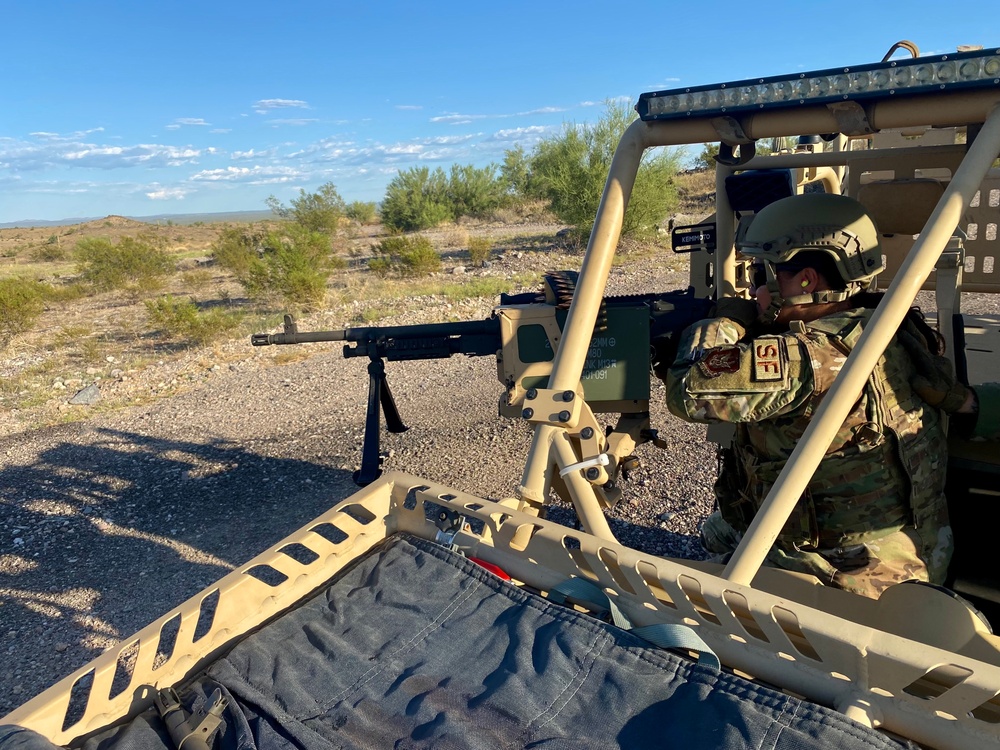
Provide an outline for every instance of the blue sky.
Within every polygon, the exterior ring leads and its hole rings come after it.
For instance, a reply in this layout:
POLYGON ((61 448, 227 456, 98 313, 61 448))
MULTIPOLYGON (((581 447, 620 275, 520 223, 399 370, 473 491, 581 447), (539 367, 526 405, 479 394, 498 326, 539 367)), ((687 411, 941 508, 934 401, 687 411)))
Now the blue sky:
POLYGON ((527 149, 567 124, 595 121, 609 98, 634 100, 644 91, 878 61, 895 40, 911 39, 924 54, 954 51, 959 44, 1000 45, 1000 12, 952 11, 940 2, 872 3, 870 7, 822 2, 635 2, 433 2, 203 1, 199 2, 0 0, 5 38, 0 48, 0 221, 257 210, 272 193, 283 201, 332 181, 345 200, 379 201, 395 173, 412 167, 499 163, 505 151, 519 143, 527 149))

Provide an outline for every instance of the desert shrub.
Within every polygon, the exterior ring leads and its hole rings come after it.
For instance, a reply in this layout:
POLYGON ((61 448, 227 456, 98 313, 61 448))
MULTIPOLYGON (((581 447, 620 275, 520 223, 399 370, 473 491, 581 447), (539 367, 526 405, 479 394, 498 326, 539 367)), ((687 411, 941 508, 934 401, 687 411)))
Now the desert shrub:
POLYGON ((368 263, 368 267, 371 272, 380 278, 387 278, 393 274, 394 270, 394 266, 391 259, 388 257, 381 256, 370 259, 368 263))
POLYGON ((263 228, 252 225, 248 227, 226 227, 221 230, 218 238, 212 246, 212 257, 219 266, 229 271, 239 278, 248 274, 249 268, 261 257, 268 234, 263 228))
POLYGON ((492 243, 489 238, 481 236, 470 237, 468 244, 468 249, 471 263, 475 266, 483 266, 489 259, 492 249, 492 243))
POLYGON ((44 302, 46 295, 46 286, 39 282, 21 278, 0 278, 0 348, 5 348, 14 336, 29 331, 44 310, 44 302))
POLYGON ((411 247, 401 254, 400 260, 403 271, 403 275, 412 277, 425 276, 440 270, 441 266, 441 256, 426 237, 416 237, 411 247))
POLYGON ((375 202, 370 202, 354 201, 347 205, 345 215, 350 219, 364 225, 373 224, 377 223, 378 219, 378 209, 375 202))
POLYGON ((121 289, 140 292, 153 291, 161 287, 165 277, 174 272, 176 264, 163 248, 161 241, 149 235, 141 235, 137 237, 122 237, 117 245, 106 238, 86 238, 77 242, 75 253, 77 269, 82 281, 101 291, 121 289))
POLYGON ((29 252, 29 256, 33 261, 40 262, 58 262, 66 259, 67 253, 55 235, 53 235, 43 244, 32 248, 29 252))
POLYGON ((388 185, 381 207, 382 221, 389 230, 402 232, 427 229, 455 218, 449 195, 449 181, 444 171, 439 167, 432 172, 426 167, 416 167, 398 173, 388 185))
POLYGON ((189 290, 201 290, 209 286, 213 280, 213 274, 208 270, 204 268, 197 268, 181 273, 181 280, 184 287, 189 290))
POLYGON ((441 257, 428 238, 421 236, 393 236, 385 239, 375 246, 376 257, 369 261, 369 269, 378 276, 383 277, 394 275, 409 277, 426 276, 441 269, 441 257))
POLYGON ((179 299, 169 295, 153 300, 146 300, 145 304, 150 324, 164 331, 172 338, 192 341, 203 345, 223 336, 238 326, 242 318, 238 313, 216 307, 201 311, 191 299, 179 299))
POLYGON ((300 225, 292 224, 279 231, 269 232, 264 239, 260 254, 251 261, 244 272, 234 274, 250 295, 259 299, 268 299, 278 298, 286 304, 307 309, 314 308, 322 304, 326 291, 327 282, 332 269, 346 265, 343 259, 332 257, 329 237, 321 233, 308 230, 300 225))
POLYGON ((274 195, 270 196, 266 202, 272 212, 283 218, 289 218, 309 231, 332 234, 339 228, 340 219, 346 215, 346 205, 333 183, 324 183, 315 193, 307 193, 304 189, 300 189, 299 196, 290 201, 290 207, 283 206, 274 195))
POLYGON ((530 160, 522 145, 518 144, 512 149, 505 151, 504 161, 500 168, 500 176, 501 186, 505 193, 516 202, 528 200, 528 183, 530 171, 530 160))
POLYGON ((492 164, 482 168, 477 168, 471 165, 455 165, 451 167, 448 190, 452 213, 455 218, 466 216, 481 218, 487 216, 502 205, 505 199, 503 182, 497 175, 497 167, 492 164))
MULTIPOLYGON (((578 236, 584 237, 590 234, 616 146, 625 130, 637 116, 626 103, 608 102, 604 113, 596 124, 579 126, 567 125, 560 135, 545 139, 537 145, 531 155, 527 189, 531 196, 548 200, 552 211, 561 220, 573 226, 578 236)), ((643 156, 622 225, 622 237, 641 236, 652 231, 676 205, 678 201, 674 178, 679 170, 682 152, 657 149, 643 156)))

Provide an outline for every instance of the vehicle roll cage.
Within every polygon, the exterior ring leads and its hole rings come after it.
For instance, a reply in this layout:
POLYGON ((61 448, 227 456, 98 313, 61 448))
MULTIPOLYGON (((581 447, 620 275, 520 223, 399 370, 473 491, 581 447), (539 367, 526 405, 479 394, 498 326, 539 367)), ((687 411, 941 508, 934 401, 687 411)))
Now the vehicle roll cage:
MULTIPOLYGON (((970 142, 964 146, 926 147, 961 159, 936 206, 842 370, 725 569, 723 576, 734 583, 750 584, 880 356, 932 271, 1000 150, 1000 90, 989 90, 893 99, 866 105, 860 131, 844 135, 864 135, 874 130, 926 127, 968 127, 970 142)), ((585 358, 642 156, 650 148, 714 142, 735 131, 751 140, 842 132, 844 107, 817 106, 785 110, 767 110, 734 119, 713 117, 647 122, 637 120, 627 129, 616 150, 584 258, 576 290, 555 356, 547 389, 539 389, 539 398, 557 401, 567 392, 579 391, 585 358)), ((567 425, 537 422, 518 493, 522 510, 543 505, 558 471, 581 459, 571 450, 567 425)), ((719 241, 715 256, 714 279, 716 298, 736 293, 735 219, 724 189, 724 178, 737 167, 722 165, 717 170, 716 219, 719 241)), ((585 529, 594 536, 614 540, 593 486, 575 471, 567 475, 566 488, 585 529)), ((854 151, 757 157, 738 168, 842 167, 858 156, 854 151)), ((826 174, 827 183, 836 185, 836 177, 826 174)))

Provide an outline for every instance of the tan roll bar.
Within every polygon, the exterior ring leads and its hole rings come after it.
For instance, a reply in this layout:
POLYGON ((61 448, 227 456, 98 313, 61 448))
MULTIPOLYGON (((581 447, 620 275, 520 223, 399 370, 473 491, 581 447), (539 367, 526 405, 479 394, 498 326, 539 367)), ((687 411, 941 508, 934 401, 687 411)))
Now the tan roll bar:
MULTIPOLYGON (((575 293, 555 356, 547 389, 539 393, 551 399, 566 391, 579 391, 586 356, 620 234, 624 215, 644 151, 654 147, 705 143, 720 140, 710 117, 656 122, 637 121, 628 127, 616 149, 582 266, 575 293)), ((879 331, 894 331, 934 262, 960 218, 961 213, 994 158, 983 155, 995 140, 996 116, 992 114, 989 127, 983 129, 928 225, 946 227, 922 236, 914 250, 922 249, 920 265, 892 283, 893 298, 903 295, 906 299, 892 304, 893 318, 877 314, 872 323, 884 318, 879 331), (947 224, 941 224, 940 211, 946 211, 947 224), (915 288, 910 279, 922 274, 915 288)), ((985 121, 1000 100, 1000 91, 959 91, 950 95, 918 96, 869 104, 864 111, 875 130, 934 126, 962 126, 985 121)), ((536 512, 546 502, 555 473, 575 460, 561 436, 574 426, 538 423, 535 430, 518 492, 521 509, 536 512)), ((790 111, 768 111, 736 116, 743 131, 752 139, 839 132, 840 126, 834 113, 820 104, 790 111)), ((748 532, 746 542, 726 572, 736 580, 751 580, 776 535, 772 528, 780 528, 794 503, 786 502, 767 513, 767 532, 759 532, 764 513, 748 532)), ((574 477, 566 486, 585 531, 599 537, 614 540, 593 486, 574 477)), ((799 494, 842 421, 831 414, 822 422, 814 420, 809 432, 809 457, 813 459, 799 494)), ((732 255, 735 251, 730 243, 721 243, 716 258, 716 294, 732 293, 734 287, 732 255)), ((767 165, 777 167, 785 158, 799 166, 829 161, 830 155, 801 155, 777 156, 767 165)), ((719 211, 718 237, 732 237, 734 229, 730 211, 719 211)), ((879 354, 870 353, 878 343, 865 346, 869 374, 879 354)), ((859 392, 866 376, 858 371, 849 385, 859 392)), ((717 192, 720 208, 725 208, 725 190, 717 192)), ((845 151, 844 160, 857 158, 845 151)), ((842 385, 838 393, 849 392, 842 385)))
POLYGON ((842 425, 881 355, 902 322, 917 293, 933 270, 937 261, 1000 150, 1000 106, 990 114, 901 267, 845 364, 817 411, 748 529, 743 540, 724 571, 724 577, 738 583, 750 583, 823 457, 835 433, 842 425))

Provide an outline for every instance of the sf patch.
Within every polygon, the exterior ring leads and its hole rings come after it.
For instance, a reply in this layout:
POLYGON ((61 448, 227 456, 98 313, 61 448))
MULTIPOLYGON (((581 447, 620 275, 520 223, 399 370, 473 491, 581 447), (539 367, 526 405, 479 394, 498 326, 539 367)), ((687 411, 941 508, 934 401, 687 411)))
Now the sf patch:
POLYGON ((786 359, 783 355, 784 343, 780 337, 774 336, 765 336, 754 339, 751 343, 753 371, 753 380, 757 382, 768 381, 782 381, 785 376, 785 363, 786 359))
POLYGON ((740 347, 736 345, 727 345, 712 348, 705 351, 698 363, 699 369, 706 378, 713 378, 723 374, 738 372, 740 368, 740 347))

